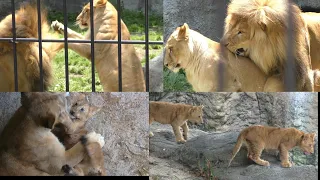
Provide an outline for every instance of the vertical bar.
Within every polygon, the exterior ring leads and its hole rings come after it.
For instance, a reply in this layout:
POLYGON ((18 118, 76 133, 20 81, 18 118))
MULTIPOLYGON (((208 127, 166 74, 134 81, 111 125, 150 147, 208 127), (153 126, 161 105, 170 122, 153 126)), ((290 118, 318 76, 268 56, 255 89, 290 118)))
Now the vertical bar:
POLYGON ((295 41, 294 37, 295 37, 294 33, 294 28, 298 28, 296 27, 294 27, 294 22, 293 24, 294 19, 292 11, 293 11, 292 3, 291 0, 288 0, 288 24, 287 41, 287 63, 284 71, 285 71, 284 77, 285 91, 290 92, 295 91, 296 89, 296 77, 294 72, 296 72, 296 68, 294 64, 294 53, 293 49, 295 45, 295 41))
POLYGON ((68 20, 67 13, 66 0, 63 0, 63 8, 64 24, 64 38, 65 54, 65 68, 66 84, 66 92, 69 92, 69 78, 68 57, 68 41, 67 43, 68 35, 67 30, 68 20))
POLYGON ((122 63, 121 59, 122 49, 121 42, 122 38, 121 33, 121 1, 119 0, 117 0, 117 5, 118 17, 117 21, 118 19, 118 71, 119 87, 119 92, 122 92, 122 63))
POLYGON ((16 39, 16 30, 15 13, 15 4, 14 0, 11 0, 12 14, 12 34, 13 38, 12 42, 13 48, 14 66, 14 78, 15 92, 18 92, 18 74, 17 67, 18 69, 17 64, 17 56, 16 39))
POLYGON ((94 12, 93 14, 94 9, 93 4, 93 0, 90 0, 90 25, 91 33, 90 31, 91 35, 91 60, 92 76, 92 92, 95 92, 96 91, 95 84, 95 57, 94 44, 95 46, 94 41, 94 12))
POLYGON ((146 58, 146 62, 145 66, 146 74, 146 92, 149 92, 149 15, 148 11, 149 9, 149 5, 148 0, 145 0, 145 44, 146 50, 145 48, 146 58))
MULTIPOLYGON (((218 1, 214 2, 218 5, 215 6, 220 8, 216 9, 216 15, 218 15, 218 21, 216 21, 216 26, 218 27, 222 27, 220 30, 219 28, 217 33, 221 39, 222 36, 223 38, 223 34, 224 28, 223 30, 224 25, 224 21, 227 11, 227 2, 225 1, 218 1)), ((219 61, 218 66, 217 76, 218 78, 218 84, 217 91, 220 92, 224 90, 224 83, 225 65, 223 62, 225 61, 219 61)), ((227 55, 225 54, 226 48, 223 44, 220 44, 221 51, 220 58, 227 58, 223 56, 227 55)))
POLYGON ((41 27, 42 23, 41 25, 42 20, 41 19, 41 7, 40 0, 37 0, 37 4, 38 18, 38 34, 39 50, 39 60, 40 76, 40 91, 44 92, 44 85, 43 74, 42 53, 42 31, 41 27))

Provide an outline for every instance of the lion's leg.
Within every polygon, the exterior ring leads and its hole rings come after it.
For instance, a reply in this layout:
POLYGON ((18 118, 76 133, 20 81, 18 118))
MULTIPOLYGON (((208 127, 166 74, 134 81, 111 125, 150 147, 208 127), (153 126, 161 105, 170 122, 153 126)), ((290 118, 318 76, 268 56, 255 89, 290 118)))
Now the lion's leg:
MULTIPOLYGON (((65 30, 64 24, 61 23, 57 21, 53 21, 55 22, 52 22, 51 26, 54 30, 60 34, 64 35, 64 28, 65 30)), ((85 37, 79 33, 76 32, 69 28, 67 28, 67 32, 68 38, 81 39, 85 39, 85 37)))
POLYGON ((189 129, 186 121, 181 127, 182 127, 183 131, 183 136, 186 141, 188 138, 188 133, 189 129))
POLYGON ((173 131, 175 135, 176 139, 176 142, 179 143, 184 143, 187 141, 183 139, 180 129, 180 126, 173 124, 172 125, 173 131))
POLYGON ((90 60, 91 60, 91 44, 87 43, 69 43, 68 46, 68 48, 74 51, 80 55, 90 60))
POLYGON ((289 160, 289 156, 288 151, 285 146, 284 144, 280 144, 280 145, 279 149, 280 153, 281 166, 284 167, 291 167, 292 165, 289 160))
POLYGON ((86 144, 92 143, 94 142, 98 142, 102 148, 104 145, 104 138, 99 134, 94 133, 96 132, 92 132, 88 134, 81 139, 81 142, 79 142, 70 149, 66 151, 65 150, 65 154, 66 164, 67 164, 72 167, 73 167, 78 164, 84 159, 86 151, 86 144))
POLYGON ((252 154, 249 154, 249 158, 253 160, 256 163, 263 166, 270 166, 270 163, 267 161, 261 159, 260 157, 264 148, 264 146, 258 142, 254 142, 253 144, 253 141, 250 145, 250 147, 252 154))
POLYGON ((285 89, 284 84, 280 75, 274 75, 272 76, 267 78, 264 88, 263 92, 283 92, 285 89))
POLYGON ((154 118, 150 116, 149 119, 149 137, 153 137, 155 135, 151 132, 150 127, 151 124, 154 120, 154 118))

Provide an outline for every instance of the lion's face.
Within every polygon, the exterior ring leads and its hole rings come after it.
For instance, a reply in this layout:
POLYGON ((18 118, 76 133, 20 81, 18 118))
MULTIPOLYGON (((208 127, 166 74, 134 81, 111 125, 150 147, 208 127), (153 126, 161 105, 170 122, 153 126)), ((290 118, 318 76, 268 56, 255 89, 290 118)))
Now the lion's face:
POLYGON ((310 133, 308 134, 304 134, 303 139, 301 141, 300 147, 305 154, 308 155, 314 153, 314 149, 315 139, 316 134, 314 133, 310 133))
POLYGON ((189 41, 188 36, 189 26, 188 28, 186 24, 181 27, 179 27, 172 33, 167 42, 165 48, 165 53, 164 64, 167 68, 176 73, 177 72, 182 68, 183 69, 185 68, 187 64, 187 60, 190 56, 190 50, 188 44, 189 41))
POLYGON ((237 55, 244 56, 248 57, 249 55, 250 39, 251 31, 249 27, 247 22, 243 21, 239 21, 232 20, 228 21, 227 20, 228 25, 226 26, 225 33, 222 39, 221 40, 221 44, 225 45, 230 51, 237 55))
MULTIPOLYGON (((90 27, 90 2, 83 7, 83 8, 82 12, 78 15, 76 19, 76 23, 80 28, 81 29, 86 29, 90 27)), ((104 8, 107 2, 107 0, 94 0, 93 2, 94 12, 94 16, 100 17, 99 14, 102 11, 96 11, 99 9, 104 8)))
POLYGON ((187 119, 191 122, 195 124, 202 124, 203 122, 203 117, 202 119, 203 113, 203 107, 205 106, 200 105, 202 106, 195 106, 191 109, 190 110, 190 117, 187 119))

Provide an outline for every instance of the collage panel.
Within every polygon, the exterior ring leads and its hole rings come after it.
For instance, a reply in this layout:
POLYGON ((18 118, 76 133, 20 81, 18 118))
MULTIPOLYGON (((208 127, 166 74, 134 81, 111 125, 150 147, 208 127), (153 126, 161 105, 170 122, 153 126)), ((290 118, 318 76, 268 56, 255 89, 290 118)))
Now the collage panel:
POLYGON ((1 109, 0 118, 0 176, 42 176, 51 175, 58 176, 62 175, 67 176, 106 176, 148 176, 149 139, 148 136, 148 93, 43 93, 0 93, 0 105, 1 109))
POLYGON ((70 0, 66 1, 56 0, 2 0, 0 4, 0 9, 4 10, 0 14, 2 31, 0 35, 1 47, 0 59, 6 59, 0 63, 0 80, 2 84, 0 92, 36 92, 40 91, 61 92, 144 92, 154 91, 162 92, 162 61, 159 62, 163 47, 163 28, 162 1, 128 0, 70 0))
POLYGON ((150 93, 150 115, 149 119, 150 127, 150 179, 157 179, 202 179, 245 180, 266 179, 288 179, 292 180, 305 179, 317 179, 318 172, 318 93, 233 93, 210 93, 171 92, 167 93, 150 93))
POLYGON ((319 32, 318 28, 320 21, 320 2, 315 0, 308 1, 298 0, 240 0, 218 1, 204 0, 199 3, 195 3, 191 0, 164 0, 164 36, 165 42, 164 73, 164 91, 169 92, 297 92, 319 92, 319 32))

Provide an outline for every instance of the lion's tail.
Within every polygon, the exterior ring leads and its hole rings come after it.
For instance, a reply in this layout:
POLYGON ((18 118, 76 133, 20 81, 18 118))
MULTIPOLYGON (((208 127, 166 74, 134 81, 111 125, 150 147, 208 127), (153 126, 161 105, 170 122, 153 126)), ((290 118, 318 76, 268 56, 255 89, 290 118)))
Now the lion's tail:
POLYGON ((240 149, 244 140, 244 135, 245 137, 246 130, 245 130, 243 131, 242 131, 239 135, 237 139, 237 141, 232 153, 232 156, 227 167, 229 167, 232 161, 240 149))

